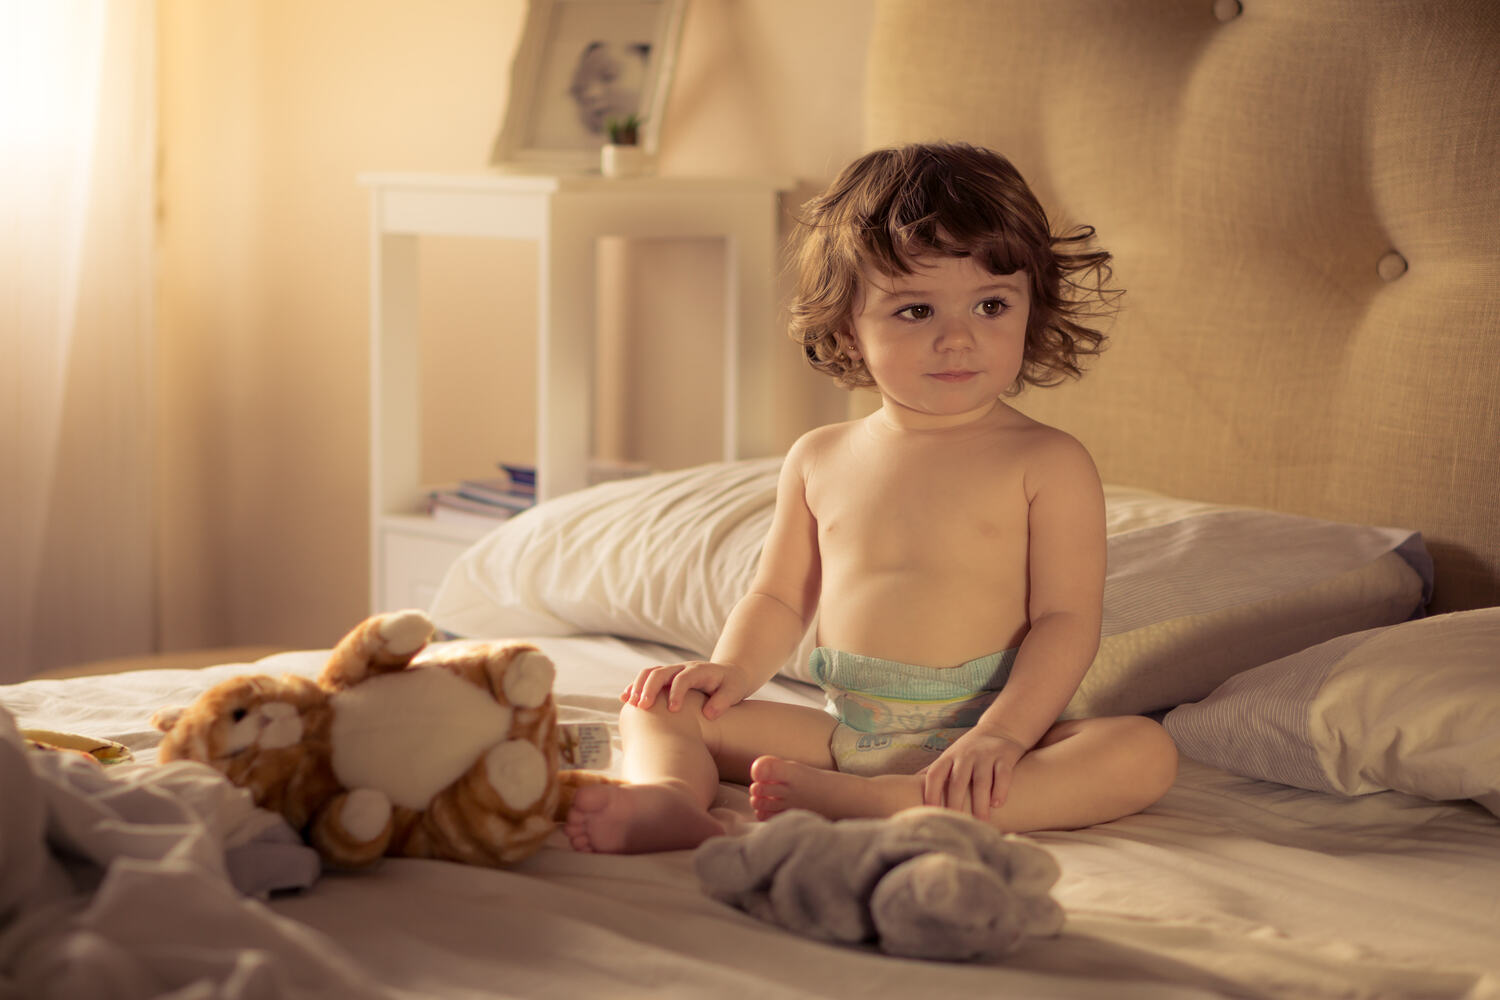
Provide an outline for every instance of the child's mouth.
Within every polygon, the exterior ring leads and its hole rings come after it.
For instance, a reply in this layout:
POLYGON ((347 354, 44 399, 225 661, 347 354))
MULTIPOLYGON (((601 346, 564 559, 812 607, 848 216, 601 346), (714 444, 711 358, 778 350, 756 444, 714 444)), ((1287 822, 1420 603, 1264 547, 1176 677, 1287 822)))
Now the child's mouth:
POLYGON ((944 382, 955 383, 967 381, 975 377, 976 373, 972 371, 947 371, 932 373, 931 377, 944 382))

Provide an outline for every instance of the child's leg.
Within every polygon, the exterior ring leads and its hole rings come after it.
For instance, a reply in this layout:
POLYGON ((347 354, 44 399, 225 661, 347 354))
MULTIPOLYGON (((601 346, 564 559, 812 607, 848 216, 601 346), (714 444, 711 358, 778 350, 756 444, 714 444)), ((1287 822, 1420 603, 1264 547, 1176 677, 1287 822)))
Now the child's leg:
POLYGON ((621 713, 626 785, 605 785, 579 789, 564 828, 575 849, 608 853, 631 853, 689 848, 724 830, 708 810, 717 795, 720 778, 749 784, 751 763, 765 751, 799 765, 827 768, 833 766, 827 745, 836 720, 818 709, 750 699, 733 706, 715 721, 703 717, 704 694, 690 691, 678 712, 668 711, 665 696, 645 711, 626 704, 621 713))
MULTIPOLYGON (((1086 827, 1136 813, 1157 801, 1170 787, 1176 775, 1177 754, 1175 745, 1162 727, 1143 717, 1131 716, 1058 722, 1017 764, 1005 804, 991 811, 990 821, 1002 830, 1013 832, 1086 827)), ((832 819, 887 816, 924 802, 921 774, 866 777, 811 769, 797 762, 767 755, 755 761, 752 770, 751 800, 761 820, 791 808, 808 808, 832 819)))

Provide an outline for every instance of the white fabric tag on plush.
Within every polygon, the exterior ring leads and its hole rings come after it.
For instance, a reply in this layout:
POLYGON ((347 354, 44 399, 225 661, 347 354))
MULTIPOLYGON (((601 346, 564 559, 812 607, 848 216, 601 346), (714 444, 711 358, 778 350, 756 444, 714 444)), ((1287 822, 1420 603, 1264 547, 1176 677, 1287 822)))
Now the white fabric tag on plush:
POLYGON ((611 760, 610 732, 606 725, 592 723, 559 724, 558 732, 561 749, 561 768, 567 770, 575 769, 602 770, 608 768, 611 760))

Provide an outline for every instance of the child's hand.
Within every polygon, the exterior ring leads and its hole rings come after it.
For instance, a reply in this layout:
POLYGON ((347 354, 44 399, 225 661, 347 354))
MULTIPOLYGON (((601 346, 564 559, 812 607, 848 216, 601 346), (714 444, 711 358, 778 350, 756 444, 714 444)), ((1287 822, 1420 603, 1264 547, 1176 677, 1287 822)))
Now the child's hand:
POLYGON ((704 661, 692 661, 684 663, 642 669, 633 683, 621 693, 621 701, 641 709, 650 709, 661 692, 666 691, 668 710, 678 712, 688 691, 697 690, 708 696, 702 710, 705 718, 716 719, 728 708, 742 700, 750 693, 750 686, 742 669, 737 666, 704 661))
POLYGON ((1001 807, 1007 798, 1014 768, 1027 749, 1020 743, 1000 733, 974 728, 955 741, 924 773, 924 804, 968 812, 983 821, 988 821, 991 809, 1001 807))

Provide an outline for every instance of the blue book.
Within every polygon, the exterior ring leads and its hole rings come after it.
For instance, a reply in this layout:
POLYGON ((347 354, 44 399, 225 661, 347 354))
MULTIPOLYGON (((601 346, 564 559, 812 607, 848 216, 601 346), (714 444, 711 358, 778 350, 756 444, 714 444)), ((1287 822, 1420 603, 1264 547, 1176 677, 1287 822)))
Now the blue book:
POLYGON ((500 468, 505 472, 510 484, 510 489, 514 492, 526 492, 535 493, 536 485, 536 466, 505 463, 498 463, 500 468))
POLYGON ((483 503, 513 511, 524 510, 536 504, 535 490, 528 491, 515 489, 508 478, 497 478, 463 480, 459 484, 456 491, 459 496, 476 502, 483 503))

